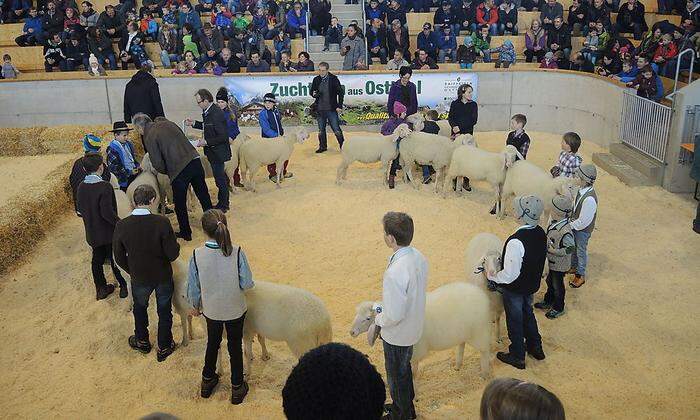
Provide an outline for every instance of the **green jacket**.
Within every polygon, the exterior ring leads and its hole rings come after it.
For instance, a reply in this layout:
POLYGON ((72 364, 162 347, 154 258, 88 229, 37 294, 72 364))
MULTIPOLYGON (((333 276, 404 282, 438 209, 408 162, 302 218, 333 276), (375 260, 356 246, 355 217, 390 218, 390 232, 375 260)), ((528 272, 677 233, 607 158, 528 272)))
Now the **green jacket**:
POLYGON ((248 20, 244 19, 246 18, 240 17, 242 18, 237 18, 233 20, 232 24, 231 24, 234 30, 243 30, 247 28, 249 24, 248 20))
POLYGON ((479 51, 488 50, 490 47, 490 41, 488 37, 485 39, 481 38, 478 33, 474 32, 471 36, 473 41, 473 44, 476 50, 479 51))
POLYGON ((192 35, 186 35, 184 36, 183 37, 183 56, 187 51, 191 51, 194 55, 196 59, 200 56, 198 48, 196 44, 192 40, 192 35))
POLYGON ((610 32, 606 31, 604 33, 600 34, 599 35, 597 50, 602 51, 607 50, 608 47, 611 40, 610 32))

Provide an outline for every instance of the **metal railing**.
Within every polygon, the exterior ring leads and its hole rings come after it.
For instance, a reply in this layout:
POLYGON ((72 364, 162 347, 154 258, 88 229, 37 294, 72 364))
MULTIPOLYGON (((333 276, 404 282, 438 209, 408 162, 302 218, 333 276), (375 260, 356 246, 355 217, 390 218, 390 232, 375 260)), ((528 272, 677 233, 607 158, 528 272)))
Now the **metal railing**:
POLYGON ((620 131, 620 139, 624 143, 660 162, 665 164, 666 151, 668 143, 672 114, 672 108, 636 95, 634 91, 623 91, 620 131))
POLYGON ((676 70, 675 74, 673 92, 665 97, 669 99, 673 98, 677 91, 677 88, 680 75, 682 60, 686 54, 690 54, 690 64, 688 76, 688 84, 690 84, 692 80, 692 77, 696 55, 695 50, 691 48, 687 48, 680 53, 676 58, 677 61, 676 66, 676 70))

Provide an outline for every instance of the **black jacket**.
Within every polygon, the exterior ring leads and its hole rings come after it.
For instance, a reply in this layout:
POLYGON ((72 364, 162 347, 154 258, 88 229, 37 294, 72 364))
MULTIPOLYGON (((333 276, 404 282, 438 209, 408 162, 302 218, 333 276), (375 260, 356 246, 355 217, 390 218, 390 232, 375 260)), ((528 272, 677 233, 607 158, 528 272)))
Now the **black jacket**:
POLYGON ((375 35, 375 33, 371 29, 367 30, 366 36, 367 40, 367 50, 371 50, 375 41, 378 41, 378 47, 387 49, 387 34, 385 28, 380 28, 375 35))
POLYGON ((86 240, 91 247, 96 247, 112 243, 112 237, 116 223, 119 219, 117 215, 117 208, 114 190, 111 184, 105 181, 101 181, 97 183, 89 184, 83 182, 78 185, 76 197, 78 212, 81 214, 85 228, 86 240))
MULTIPOLYGON (((83 181, 88 174, 84 167, 83 162, 83 156, 75 161, 69 177, 69 183, 71 188, 75 211, 79 214, 77 202, 77 191, 79 186, 83 181)), ((111 174, 105 165, 102 175, 102 179, 107 182, 110 182, 111 174)))
MULTIPOLYGON (((344 89, 339 80, 338 77, 331 73, 328 74, 329 79, 329 83, 331 107, 334 110, 343 106, 344 94, 344 89)), ((321 82, 321 76, 316 75, 313 79, 311 89, 311 96, 315 98, 315 104, 318 103, 320 96, 319 89, 321 82)))
POLYGON ((460 130, 459 134, 473 134, 473 129, 477 122, 478 118, 478 105, 474 101, 463 103, 460 99, 456 99, 451 104, 448 116, 448 120, 451 127, 458 126, 460 130))
POLYGON ((628 4, 626 3, 620 6, 616 21, 619 26, 625 29, 630 28, 635 24, 641 25, 641 31, 647 31, 648 27, 645 21, 645 8, 643 4, 639 2, 636 2, 632 10, 628 10, 628 4))
POLYGON ((510 236, 504 245, 502 253, 502 261, 505 261, 505 253, 506 247, 509 241, 516 239, 522 243, 525 250, 519 275, 512 283, 501 285, 506 289, 514 293, 525 295, 529 295, 533 294, 539 290, 544 266, 547 259, 547 235, 540 226, 535 226, 537 227, 520 229, 510 236))
POLYGON ((241 64, 237 57, 233 56, 229 59, 227 64, 220 56, 216 59, 217 63, 222 69, 224 73, 240 73, 241 69, 241 64))
POLYGON ((462 2, 456 12, 458 24, 462 25, 466 21, 471 24, 476 22, 476 9, 478 5, 476 1, 472 1, 471 3, 466 4, 462 2))
POLYGON ((130 124, 132 116, 138 113, 144 113, 154 120, 157 117, 165 117, 164 113, 158 85, 155 78, 150 73, 139 70, 126 85, 124 96, 124 120, 130 124))
POLYGON ((49 15, 48 11, 44 13, 42 20, 42 27, 44 31, 50 33, 48 34, 57 33, 63 31, 64 25, 64 14, 57 9, 53 15, 49 15))
POLYGON ((410 43, 408 30, 404 27, 401 27, 400 43, 397 42, 393 29, 387 30, 387 38, 388 56, 393 57, 394 51, 398 49, 404 53, 404 57, 410 62, 410 55, 409 51, 410 47, 410 43))
POLYGON ((550 30, 547 31, 547 46, 551 51, 551 45, 556 43, 559 47, 559 51, 567 48, 571 49, 571 32, 567 25, 563 24, 558 30, 556 27, 552 26, 550 30))
POLYGON ((110 36, 107 32, 108 29, 115 29, 116 33, 119 34, 126 33, 126 26, 122 18, 117 13, 112 17, 109 16, 106 11, 101 13, 98 19, 97 23, 97 27, 103 32, 103 36, 110 36))
POLYGON ((387 21, 387 25, 390 26, 394 19, 398 19, 403 27, 407 24, 406 13, 403 7, 400 5, 398 9, 387 8, 386 11, 387 21))
POLYGON ((203 121, 195 121, 192 128, 203 130, 204 140, 208 143, 204 148, 204 152, 206 156, 211 163, 223 163, 231 159, 231 152, 228 134, 228 129, 226 119, 222 110, 214 103, 210 107, 203 117, 203 121))
POLYGON ((569 7, 569 12, 567 22, 570 28, 573 28, 573 25, 577 23, 584 26, 588 24, 588 7, 586 3, 581 3, 577 10, 572 12, 572 6, 569 7), (584 15, 581 19, 576 15, 584 15))

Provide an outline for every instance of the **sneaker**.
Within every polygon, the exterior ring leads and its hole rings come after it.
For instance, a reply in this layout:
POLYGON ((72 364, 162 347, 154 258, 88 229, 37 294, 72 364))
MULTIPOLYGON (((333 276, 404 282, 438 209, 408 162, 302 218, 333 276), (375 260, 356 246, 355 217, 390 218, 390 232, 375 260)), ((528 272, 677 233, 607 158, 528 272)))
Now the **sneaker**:
POLYGON ((545 302, 546 301, 542 301, 534 304, 534 307, 538 309, 545 310, 549 309, 552 307, 551 303, 545 302))
POLYGON ((427 185, 431 183, 432 182, 432 178, 430 177, 428 177, 423 179, 423 184, 427 185))
POLYGON ((157 352, 157 360, 158 362, 162 362, 166 360, 175 350, 176 346, 175 342, 171 342, 170 346, 169 346, 165 348, 159 348, 157 352))
POLYGON ((119 296, 122 300, 123 299, 128 297, 128 287, 126 286, 121 286, 123 287, 120 287, 119 296))
POLYGON ((248 384, 244 381, 239 387, 232 386, 231 404, 237 405, 242 403, 249 390, 248 384))
POLYGON ((320 147, 314 152, 318 154, 323 153, 327 151, 327 148, 320 148, 320 147))
POLYGON ((142 353, 143 354, 147 354, 153 349, 149 341, 145 341, 137 340, 136 336, 132 334, 128 339, 129 346, 133 349, 142 353))
POLYGON ((286 179, 291 178, 294 176, 293 173, 289 172, 286 172, 283 177, 284 178, 286 179))
POLYGON ((527 350, 527 354, 528 354, 532 357, 537 360, 543 360, 545 359, 545 355, 541 346, 540 347, 529 349, 527 350))
POLYGON ((495 215, 496 213, 496 204, 494 204, 489 213, 492 215, 495 215))
POLYGON ((388 179, 388 183, 389 189, 394 189, 395 187, 395 176, 391 175, 390 175, 388 179))
POLYGON ((509 353, 501 352, 497 352, 497 358, 502 362, 510 365, 518 369, 525 369, 525 361, 517 359, 509 353))
POLYGON ((544 315, 549 319, 555 319, 563 315, 564 314, 564 310, 560 311, 554 310, 556 309, 551 309, 544 315))
POLYGON ((192 239, 192 238, 191 234, 184 234, 181 232, 176 232, 175 234, 176 238, 182 239, 186 241, 191 241, 192 239))
POLYGON ((244 184, 239 181, 241 180, 234 182, 234 186, 240 188, 244 188, 244 184))
POLYGON ((208 379, 203 377, 201 384, 200 394, 202 398, 209 398, 213 392, 215 388, 219 382, 219 375, 215 373, 213 378, 208 379))
POLYGON ((275 175, 269 175, 268 177, 271 182, 276 183, 277 181, 277 176, 275 175))
POLYGON ((102 300, 106 298, 115 291, 115 286, 112 284, 108 284, 103 288, 99 289, 96 294, 96 300, 102 300))

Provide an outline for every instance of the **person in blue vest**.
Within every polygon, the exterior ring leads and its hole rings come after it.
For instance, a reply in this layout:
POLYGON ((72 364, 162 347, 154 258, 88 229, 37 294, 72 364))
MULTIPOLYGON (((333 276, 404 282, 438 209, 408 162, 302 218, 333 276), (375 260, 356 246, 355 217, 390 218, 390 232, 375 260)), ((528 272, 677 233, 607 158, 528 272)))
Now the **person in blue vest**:
POLYGON ((497 352, 497 359, 518 369, 525 369, 525 352, 537 360, 545 359, 536 319, 533 312, 533 294, 539 290, 543 271, 547 256, 547 234, 538 224, 543 208, 543 203, 538 197, 530 195, 517 197, 513 201, 514 214, 521 225, 505 242, 502 254, 503 270, 496 272, 486 272, 489 283, 489 289, 499 291, 502 295, 509 340, 511 341, 508 352, 497 352))
MULTIPOLYGON (((276 96, 271 93, 265 94, 263 99, 265 109, 262 110, 259 115, 259 122, 261 129, 261 134, 263 138, 276 138, 284 135, 284 130, 282 126, 281 114, 280 113, 276 106, 276 96)), ((273 163, 267 166, 269 178, 272 182, 276 182, 277 172, 276 164, 273 163)), ((292 173, 287 171, 289 161, 288 160, 284 162, 283 173, 284 178, 289 178, 294 177, 292 173)))
POLYGON ((133 144, 128 138, 129 131, 133 130, 123 121, 117 121, 113 123, 113 130, 109 130, 114 134, 114 138, 107 147, 107 165, 110 172, 117 178, 120 187, 124 192, 129 185, 141 171, 140 167, 135 157, 135 153, 133 144))

